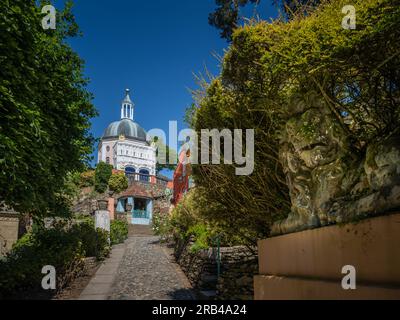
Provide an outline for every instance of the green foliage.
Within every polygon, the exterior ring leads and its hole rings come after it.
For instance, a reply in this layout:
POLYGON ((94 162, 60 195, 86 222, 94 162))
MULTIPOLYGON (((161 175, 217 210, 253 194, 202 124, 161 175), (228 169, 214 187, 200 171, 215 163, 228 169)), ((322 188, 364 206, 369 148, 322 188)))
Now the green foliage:
MULTIPOLYGON (((225 165, 214 166, 200 165, 192 169, 199 201, 190 210, 197 212, 201 209, 206 221, 220 227, 229 235, 235 234, 246 243, 255 245, 257 239, 268 236, 271 224, 285 217, 291 209, 290 199, 279 151, 283 128, 291 114, 302 112, 297 109, 318 105, 328 111, 334 122, 333 126, 341 128, 351 148, 352 156, 362 158, 367 144, 398 134, 400 121, 400 49, 398 40, 400 36, 400 8, 396 0, 359 0, 352 3, 357 11, 357 30, 346 30, 342 28, 342 8, 349 3, 344 0, 324 1, 307 15, 297 17, 291 21, 253 22, 233 32, 232 43, 224 58, 221 76, 208 83, 203 79, 200 90, 194 94, 195 105, 187 113, 188 122, 198 132, 202 129, 226 128, 235 129, 255 129, 255 171, 250 177, 240 177, 235 175, 233 166, 225 165)), ((318 123, 305 123, 300 134, 305 137, 316 135, 318 123)))
POLYGON ((110 234, 111 244, 114 245, 122 243, 128 238, 128 223, 125 221, 118 220, 114 220, 112 221, 111 222, 111 232, 110 234))
POLYGON ((112 165, 104 163, 105 162, 100 162, 97 166, 95 172, 95 191, 99 193, 104 193, 107 189, 109 180, 112 175, 112 165))
POLYGON ((103 230, 99 229, 95 230, 95 226, 93 218, 89 217, 85 217, 77 220, 77 224, 73 226, 72 231, 82 242, 82 247, 87 257, 95 257, 99 260, 104 259, 108 254, 110 250, 108 240, 108 233, 103 230))
POLYGON ((23 290, 33 288, 40 288, 41 280, 43 276, 41 273, 42 268, 47 265, 51 265, 55 267, 58 275, 62 275, 68 267, 72 263, 83 258, 84 254, 81 243, 72 233, 65 231, 63 226, 59 226, 53 229, 45 230, 42 229, 32 234, 27 234, 17 243, 12 251, 7 257, 5 261, 0 262, 0 285, 3 294, 14 293, 18 290, 23 290))
MULTIPOLYGON (((229 246, 246 244, 245 240, 235 233, 237 229, 231 230, 225 227, 220 223, 210 222, 207 216, 203 214, 209 204, 206 204, 207 199, 199 189, 195 188, 190 191, 174 209, 171 215, 165 215, 155 214, 153 218, 153 229, 156 235, 160 235, 163 241, 173 240, 179 244, 184 244, 191 240, 195 241, 191 249, 195 251, 215 246, 215 240, 218 235, 221 246, 229 246)), ((212 210, 217 213, 219 209, 215 204, 211 203, 212 210)))
POLYGON ((188 239, 188 230, 197 224, 201 222, 200 206, 197 206, 196 201, 195 193, 192 191, 184 197, 182 201, 178 203, 176 207, 173 209, 172 214, 169 219, 170 219, 171 228, 170 229, 175 238, 182 239, 188 239))
MULTIPOLYGON (((261 0, 216 0, 217 8, 214 12, 209 15, 209 24, 215 27, 221 31, 220 33, 221 37, 230 41, 232 40, 232 35, 235 29, 239 28, 239 21, 242 17, 241 16, 240 8, 244 7, 249 4, 253 4, 258 5, 261 0)), ((306 13, 319 4, 322 0, 271 0, 276 6, 280 6, 283 10, 287 18, 292 18, 297 15, 306 13)))
POLYGON ((197 252, 203 249, 207 249, 212 246, 211 239, 211 233, 210 231, 205 224, 201 223, 199 223, 189 228, 186 234, 187 237, 194 237, 195 241, 191 247, 192 248, 190 248, 192 252, 197 252))
POLYGON ((152 222, 152 226, 154 234, 161 237, 162 241, 168 241, 173 235, 173 231, 170 216, 166 214, 154 213, 152 222))
POLYGON ((1 0, 0 23, 0 60, 1 64, 0 79, 0 164, 1 168, 0 181, 0 200, 20 212, 28 212, 34 215, 47 215, 60 212, 60 208, 65 208, 65 198, 61 196, 64 185, 63 177, 69 172, 82 169, 90 159, 94 140, 89 131, 91 118, 97 114, 91 102, 92 97, 86 88, 87 80, 83 75, 83 62, 66 42, 66 37, 77 35, 77 26, 71 11, 71 4, 67 4, 63 11, 59 11, 57 30, 43 30, 41 23, 43 16, 34 0, 1 0))
MULTIPOLYGON (((191 121, 193 127, 199 134, 202 129, 222 129, 226 128, 243 130, 251 128, 255 130, 255 155, 254 160, 255 166, 254 173, 249 176, 236 176, 234 165, 203 165, 193 166, 193 177, 197 187, 194 191, 198 200, 194 204, 205 218, 211 223, 223 227, 227 234, 234 238, 238 237, 250 245, 256 245, 256 240, 268 236, 269 228, 273 222, 282 218, 289 212, 290 208, 289 194, 282 166, 279 161, 279 129, 283 123, 282 112, 273 105, 267 111, 262 107, 268 102, 269 96, 261 99, 259 89, 240 94, 234 90, 226 87, 221 79, 214 79, 205 91, 202 98, 197 101, 197 109, 191 121)), ((271 92, 267 94, 273 97, 279 89, 270 87, 271 92)), ((253 81, 255 86, 260 83, 258 79, 253 81)))
POLYGON ((92 218, 85 218, 77 222, 71 226, 71 223, 63 220, 55 223, 51 228, 45 228, 40 224, 35 224, 35 228, 29 233, 25 235, 16 243, 11 251, 4 260, 0 261, 0 286, 4 295, 15 294, 24 290, 35 289, 41 288, 41 281, 43 277, 41 271, 44 266, 49 265, 56 267, 58 281, 64 277, 68 272, 73 272, 82 267, 82 262, 84 257, 90 257, 94 256, 101 260, 109 254, 108 233, 101 230, 94 230, 94 223, 92 218))
POLYGON ((113 174, 110 178, 108 182, 109 189, 114 192, 119 193, 126 190, 128 187, 128 180, 124 173, 119 173, 117 174, 113 174))
POLYGON ((355 149, 362 150, 365 144, 392 134, 398 128, 399 118, 398 98, 399 92, 399 66, 400 62, 398 41, 400 20, 400 10, 395 0, 375 0, 357 1, 353 3, 357 11, 357 29, 353 31, 342 29, 341 22, 344 16, 341 11, 346 1, 337 0, 324 2, 309 16, 286 23, 261 23, 244 27, 235 33, 232 47, 225 58, 222 76, 224 84, 234 88, 236 92, 248 96, 254 94, 266 96, 268 100, 262 108, 266 111, 277 106, 285 115, 297 111, 291 109, 292 101, 301 98, 305 104, 311 104, 307 99, 313 99, 312 91, 325 102, 332 115, 347 134, 355 149))
POLYGON ((61 192, 60 191, 59 198, 64 200, 62 201, 66 206, 65 214, 60 214, 60 210, 57 215, 60 216, 64 216, 68 215, 68 208, 72 206, 73 202, 78 198, 80 193, 79 182, 79 174, 72 173, 68 173, 64 181, 64 185, 61 192))
POLYGON ((80 174, 79 181, 79 187, 83 188, 87 187, 91 187, 94 186, 95 182, 95 171, 93 170, 88 170, 90 171, 86 171, 80 174))

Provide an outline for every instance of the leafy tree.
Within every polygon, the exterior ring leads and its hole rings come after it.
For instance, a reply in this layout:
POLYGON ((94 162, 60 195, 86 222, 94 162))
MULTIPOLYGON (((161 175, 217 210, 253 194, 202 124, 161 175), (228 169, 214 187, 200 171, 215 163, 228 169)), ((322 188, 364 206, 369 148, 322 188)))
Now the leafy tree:
POLYGON ((128 180, 124 173, 119 173, 111 176, 108 182, 109 189, 114 192, 119 193, 127 189, 128 187, 128 180))
POLYGON ((99 193, 103 193, 107 190, 110 177, 112 176, 112 165, 104 163, 105 162, 100 162, 97 166, 95 172, 95 190, 99 193))
POLYGON ((61 195, 67 173, 79 170, 90 160, 94 139, 89 132, 91 118, 96 116, 96 111, 91 102, 92 97, 86 88, 88 80, 83 77, 83 62, 66 42, 66 38, 78 35, 78 28, 71 12, 72 2, 67 3, 63 11, 57 13, 57 30, 43 30, 41 22, 44 16, 40 11, 44 1, 37 2, 33 0, 0 0, 0 132, 0 201, 20 212, 31 212, 34 216, 53 214, 66 206, 61 195))
MULTIPOLYGON (((259 4, 261 0, 216 0, 217 8, 214 12, 209 15, 209 24, 220 30, 221 37, 230 41, 232 40, 232 35, 235 29, 239 26, 240 14, 240 8, 245 6, 248 4, 259 4)), ((293 17, 298 12, 305 12, 309 8, 319 4, 321 0, 272 0, 274 4, 281 7, 288 18, 293 17)))

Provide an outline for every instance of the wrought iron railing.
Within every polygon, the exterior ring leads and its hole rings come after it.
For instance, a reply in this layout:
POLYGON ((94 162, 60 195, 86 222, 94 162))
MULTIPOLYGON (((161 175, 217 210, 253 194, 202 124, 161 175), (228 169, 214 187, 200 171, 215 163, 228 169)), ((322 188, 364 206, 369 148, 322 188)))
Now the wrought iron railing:
POLYGON ((150 219, 150 215, 147 211, 143 210, 134 210, 132 214, 132 218, 137 219, 150 219))
POLYGON ((129 185, 131 185, 137 182, 153 184, 158 184, 165 185, 165 187, 168 183, 168 180, 166 179, 151 175, 142 174, 138 173, 129 173, 125 175, 127 176, 129 183, 129 185))

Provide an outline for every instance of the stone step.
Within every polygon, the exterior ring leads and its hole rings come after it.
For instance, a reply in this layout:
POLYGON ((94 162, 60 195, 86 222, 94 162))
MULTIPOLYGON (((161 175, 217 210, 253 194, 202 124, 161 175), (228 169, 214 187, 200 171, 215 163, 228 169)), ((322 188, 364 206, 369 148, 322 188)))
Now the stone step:
POLYGON ((129 225, 128 231, 129 229, 129 236, 153 236, 154 234, 152 228, 152 226, 142 225, 129 225))
POLYGON ((201 298, 200 296, 200 298, 207 300, 213 300, 216 296, 217 294, 215 290, 204 290, 200 291, 201 298))

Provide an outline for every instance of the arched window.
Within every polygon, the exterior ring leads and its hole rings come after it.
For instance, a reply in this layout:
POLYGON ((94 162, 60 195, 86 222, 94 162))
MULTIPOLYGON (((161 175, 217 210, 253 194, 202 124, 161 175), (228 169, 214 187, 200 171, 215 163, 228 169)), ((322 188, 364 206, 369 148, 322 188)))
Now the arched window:
POLYGON ((145 169, 141 169, 139 172, 140 174, 140 178, 139 180, 143 182, 149 182, 150 180, 150 174, 149 170, 145 169))
POLYGON ((106 163, 109 164, 110 164, 110 158, 108 156, 106 159, 106 163))
POLYGON ((110 146, 107 146, 106 149, 107 152, 111 151, 110 150, 110 146))
POLYGON ((125 169, 125 173, 128 174, 135 174, 136 172, 135 168, 131 167, 126 167, 125 169))

